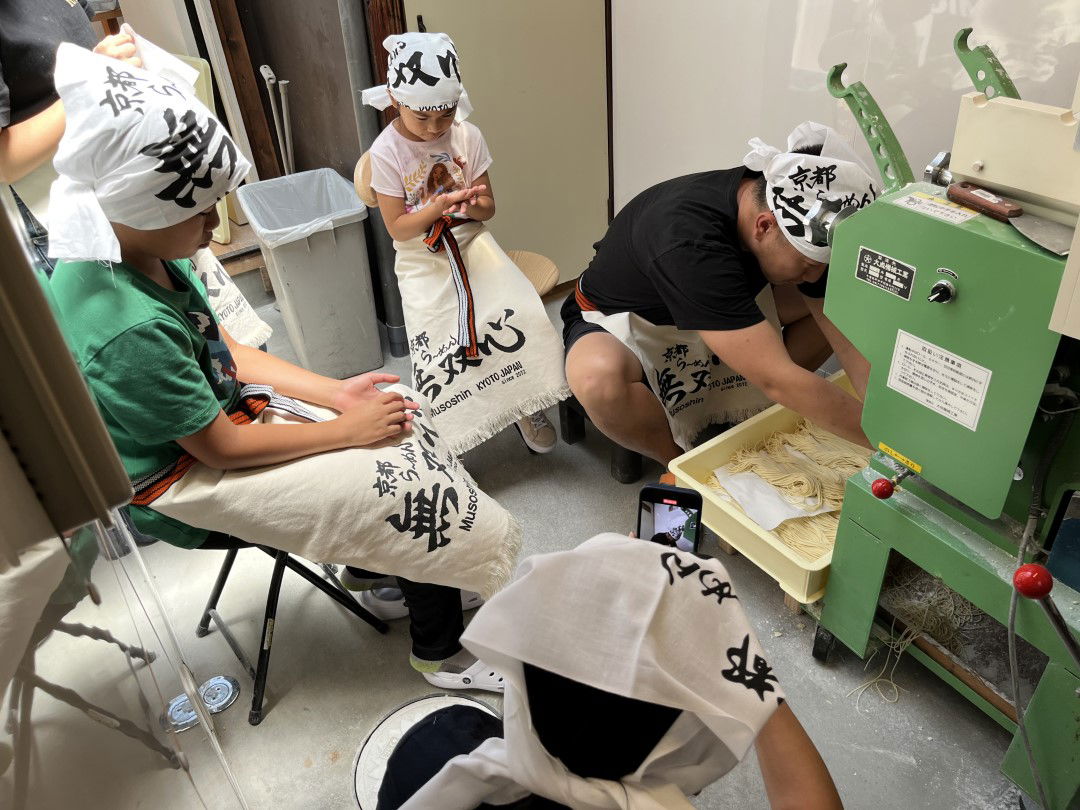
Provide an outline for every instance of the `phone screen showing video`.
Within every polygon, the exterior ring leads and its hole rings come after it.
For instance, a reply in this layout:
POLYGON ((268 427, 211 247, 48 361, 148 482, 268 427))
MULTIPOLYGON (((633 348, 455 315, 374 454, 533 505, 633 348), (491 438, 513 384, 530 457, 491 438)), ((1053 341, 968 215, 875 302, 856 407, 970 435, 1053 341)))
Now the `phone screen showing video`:
POLYGON ((642 499, 639 503, 638 537, 689 552, 693 552, 697 549, 700 515, 700 510, 685 506, 678 505, 675 500, 661 497, 652 500, 642 499))

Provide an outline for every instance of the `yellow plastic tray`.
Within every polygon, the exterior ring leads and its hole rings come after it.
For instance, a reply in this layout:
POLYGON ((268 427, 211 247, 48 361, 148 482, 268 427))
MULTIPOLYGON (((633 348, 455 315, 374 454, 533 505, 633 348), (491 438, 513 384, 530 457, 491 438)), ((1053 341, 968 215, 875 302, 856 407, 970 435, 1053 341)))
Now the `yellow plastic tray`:
MULTIPOLYGON (((815 602, 824 595, 832 554, 831 550, 811 563, 780 541, 772 531, 763 529, 737 507, 720 497, 707 483, 715 468, 724 466, 739 449, 759 443, 775 432, 788 432, 794 430, 801 417, 795 412, 780 405, 774 405, 704 444, 674 459, 668 466, 681 486, 701 492, 703 502, 702 523, 777 581, 785 592, 803 604, 815 602)), ((851 387, 843 371, 828 379, 851 393, 851 387)))

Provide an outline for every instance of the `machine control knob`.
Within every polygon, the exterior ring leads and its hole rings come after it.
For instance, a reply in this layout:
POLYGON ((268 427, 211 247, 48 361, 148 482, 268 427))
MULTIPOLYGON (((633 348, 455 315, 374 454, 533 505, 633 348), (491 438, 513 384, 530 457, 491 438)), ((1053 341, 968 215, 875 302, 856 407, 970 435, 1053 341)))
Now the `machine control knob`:
POLYGON ((955 298, 957 293, 955 285, 950 280, 938 280, 932 287, 927 300, 931 302, 940 303, 947 303, 951 301, 955 298))
POLYGON ((943 151, 938 153, 930 164, 925 167, 924 172, 924 181, 938 186, 947 187, 953 182, 953 176, 949 169, 951 158, 951 152, 943 151))
POLYGON ((1013 581, 1014 586, 1021 595, 1029 599, 1042 599, 1048 596, 1053 586, 1053 578, 1048 569, 1041 565, 1033 563, 1029 563, 1019 567, 1014 574, 1013 581))
POLYGON ((895 484, 891 480, 884 478, 879 478, 872 483, 871 487, 871 491, 874 496, 879 499, 884 500, 891 498, 895 490, 895 484))

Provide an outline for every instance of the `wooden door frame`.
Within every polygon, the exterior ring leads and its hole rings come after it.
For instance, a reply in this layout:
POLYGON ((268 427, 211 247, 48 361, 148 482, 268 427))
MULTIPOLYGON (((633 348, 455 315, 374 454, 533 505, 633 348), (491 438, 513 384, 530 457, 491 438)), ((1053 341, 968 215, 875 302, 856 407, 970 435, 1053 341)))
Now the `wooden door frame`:
MULTIPOLYGON (((387 61, 382 42, 388 36, 404 33, 408 30, 405 17, 404 0, 364 0, 368 36, 369 52, 375 85, 385 84, 387 80, 387 61)), ((384 127, 389 125, 392 120, 397 117, 397 111, 391 106, 379 113, 384 127)))
POLYGON ((254 30, 246 33, 236 0, 208 0, 217 25, 219 37, 224 52, 251 150, 251 154, 260 178, 265 179, 280 176, 283 172, 260 91, 262 76, 257 76, 249 48, 248 37, 254 35, 254 30))

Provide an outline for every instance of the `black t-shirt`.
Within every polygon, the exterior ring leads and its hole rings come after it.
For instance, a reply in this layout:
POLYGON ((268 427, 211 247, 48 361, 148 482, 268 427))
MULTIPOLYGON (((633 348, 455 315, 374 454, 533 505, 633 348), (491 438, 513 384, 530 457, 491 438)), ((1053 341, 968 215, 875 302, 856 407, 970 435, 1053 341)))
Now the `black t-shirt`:
POLYGON ((89 19, 91 13, 84 0, 72 3, 68 0, 1 0, 0 5, 0 128, 16 124, 42 111, 57 99, 53 79, 56 51, 61 42, 69 42, 92 49, 98 41, 89 19))
MULTIPOLYGON (((582 292, 604 314, 630 311, 657 325, 674 325, 683 330, 733 330, 755 325, 765 319, 754 299, 768 283, 752 253, 743 248, 737 232, 737 192, 741 179, 760 176, 757 172, 742 167, 697 173, 662 182, 640 193, 618 213, 602 240, 594 245, 596 254, 581 279, 582 292)), ((824 297, 824 279, 811 285, 799 285, 802 292, 810 297, 824 297)))

